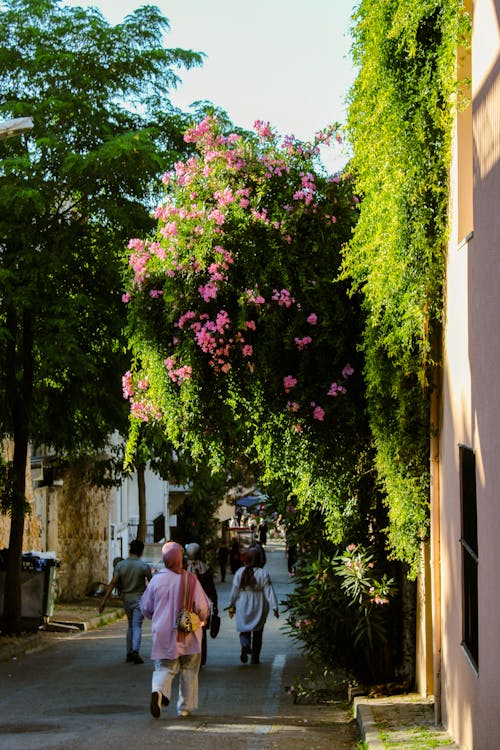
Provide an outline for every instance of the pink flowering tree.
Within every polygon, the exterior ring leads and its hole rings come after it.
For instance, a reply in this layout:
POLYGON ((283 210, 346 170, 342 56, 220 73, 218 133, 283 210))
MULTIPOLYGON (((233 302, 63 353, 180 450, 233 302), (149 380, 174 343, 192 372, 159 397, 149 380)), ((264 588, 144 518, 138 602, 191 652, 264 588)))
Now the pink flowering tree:
POLYGON ((165 198, 156 210, 157 230, 154 236, 131 239, 129 245, 127 290, 122 298, 127 306, 133 365, 123 377, 123 395, 130 402, 131 429, 130 452, 140 423, 158 422, 173 445, 216 468, 244 455, 257 465, 263 478, 280 476, 290 482, 300 499, 300 484, 314 486, 312 463, 330 463, 343 452, 339 436, 353 420, 360 389, 357 347, 361 314, 338 277, 341 247, 350 238, 358 207, 348 174, 326 175, 318 163, 319 146, 334 145, 341 139, 335 127, 319 133, 312 144, 304 144, 291 137, 280 138, 267 123, 255 122, 255 133, 230 131, 211 115, 185 133, 185 138, 193 153, 164 176, 165 198))

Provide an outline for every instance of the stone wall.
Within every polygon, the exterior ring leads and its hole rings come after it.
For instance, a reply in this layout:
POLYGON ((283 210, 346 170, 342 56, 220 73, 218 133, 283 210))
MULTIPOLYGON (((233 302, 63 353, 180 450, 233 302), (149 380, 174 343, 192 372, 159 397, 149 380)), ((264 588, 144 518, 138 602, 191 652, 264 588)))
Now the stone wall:
MULTIPOLYGON (((29 507, 29 511, 25 517, 25 524, 23 550, 27 551, 34 550, 41 550, 42 536, 42 518, 40 512, 37 512, 35 497, 32 485, 29 462, 27 462, 26 481, 26 497, 29 507)), ((9 544, 10 524, 10 517, 5 514, 0 514, 0 549, 8 548, 9 544)), ((5 441, 2 446, 2 454, 5 459, 11 461, 13 457, 13 447, 12 443, 5 441)))
MULTIPOLYGON (((63 472, 56 484, 33 490, 31 479, 27 477, 27 495, 30 511, 25 520, 23 551, 54 551, 60 563, 57 572, 57 601, 76 601, 87 595, 94 587, 96 583, 107 582, 108 575, 110 490, 92 486, 89 480, 89 467, 83 462, 63 472)), ((4 515, 0 515, 0 548, 8 547, 9 541, 10 519, 4 515)))
POLYGON ((89 483, 87 466, 80 464, 62 474, 63 486, 52 487, 49 497, 49 518, 48 539, 60 562, 58 570, 58 601, 72 601, 77 600, 88 594, 96 582, 107 582, 108 574, 109 490, 95 487, 89 483))

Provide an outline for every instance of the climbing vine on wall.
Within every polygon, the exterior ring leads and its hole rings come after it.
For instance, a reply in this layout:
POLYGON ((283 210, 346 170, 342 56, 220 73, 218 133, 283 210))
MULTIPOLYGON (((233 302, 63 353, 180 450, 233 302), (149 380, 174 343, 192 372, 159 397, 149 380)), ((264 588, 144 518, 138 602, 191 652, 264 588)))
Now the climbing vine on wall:
POLYGON ((416 573, 419 541, 428 534, 429 474, 429 402, 432 369, 440 364, 432 343, 439 338, 447 225, 448 179, 456 74, 456 49, 470 25, 459 0, 361 0, 354 17, 353 58, 360 71, 350 93, 348 128, 354 152, 352 167, 362 205, 354 236, 344 254, 343 274, 352 280, 352 289, 362 292, 367 320, 363 341, 370 422, 376 445, 378 473, 386 495, 389 514, 389 545, 395 557, 407 561, 416 573))

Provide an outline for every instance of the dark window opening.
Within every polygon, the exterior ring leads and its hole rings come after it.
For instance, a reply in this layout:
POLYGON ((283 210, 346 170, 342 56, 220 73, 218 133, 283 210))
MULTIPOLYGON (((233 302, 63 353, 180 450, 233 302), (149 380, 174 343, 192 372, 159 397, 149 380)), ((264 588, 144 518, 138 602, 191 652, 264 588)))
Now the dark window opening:
POLYGON ((461 525, 462 572, 463 584, 463 616, 462 643, 477 670, 479 664, 478 623, 478 553, 477 520, 476 471, 475 453, 470 449, 464 446, 459 446, 460 462, 461 525))

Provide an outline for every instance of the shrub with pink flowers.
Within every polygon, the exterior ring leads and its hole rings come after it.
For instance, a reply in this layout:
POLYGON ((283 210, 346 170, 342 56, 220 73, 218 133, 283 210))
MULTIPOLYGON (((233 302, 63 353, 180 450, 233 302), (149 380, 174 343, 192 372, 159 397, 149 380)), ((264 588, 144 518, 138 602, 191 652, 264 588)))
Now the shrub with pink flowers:
POLYGON ((309 144, 278 136, 268 123, 255 122, 255 132, 232 132, 214 116, 207 116, 184 134, 193 153, 164 176, 165 199, 155 212, 158 224, 155 236, 130 239, 127 288, 123 298, 129 312, 129 335, 133 359, 123 392, 129 401, 132 424, 132 451, 134 427, 141 420, 157 420, 172 443, 215 467, 244 454, 257 461, 263 473, 296 472, 301 460, 321 442, 326 454, 351 418, 360 385, 357 347, 360 316, 356 300, 348 296, 345 282, 336 281, 341 261, 341 249, 349 238, 358 212, 349 174, 327 175, 318 162, 319 145, 340 140, 336 127, 324 130, 309 144))
POLYGON ((396 635, 394 603, 397 595, 395 580, 387 573, 388 564, 380 550, 360 544, 349 543, 342 551, 324 541, 320 544, 304 545, 296 565, 295 589, 287 598, 288 613, 287 622, 290 632, 326 670, 341 666, 352 671, 357 678, 369 681, 394 678, 394 666, 398 658, 398 639, 396 635))

